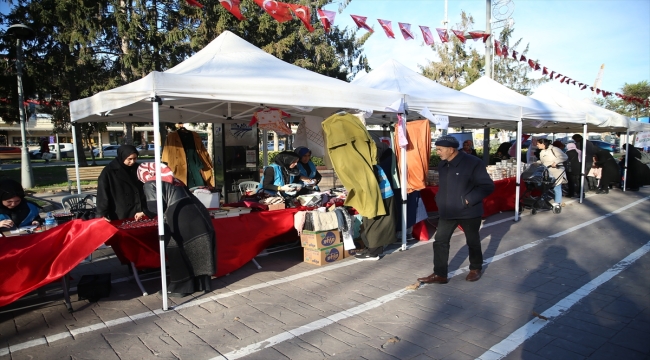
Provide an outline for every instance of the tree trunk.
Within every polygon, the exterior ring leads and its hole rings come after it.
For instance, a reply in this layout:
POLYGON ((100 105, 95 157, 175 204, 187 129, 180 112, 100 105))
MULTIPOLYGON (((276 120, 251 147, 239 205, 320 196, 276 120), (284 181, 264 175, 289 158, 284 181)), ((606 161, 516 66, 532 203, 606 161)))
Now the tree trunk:
POLYGON ((128 145, 133 145, 133 127, 132 123, 124 123, 124 127, 123 131, 124 133, 123 144, 128 145))

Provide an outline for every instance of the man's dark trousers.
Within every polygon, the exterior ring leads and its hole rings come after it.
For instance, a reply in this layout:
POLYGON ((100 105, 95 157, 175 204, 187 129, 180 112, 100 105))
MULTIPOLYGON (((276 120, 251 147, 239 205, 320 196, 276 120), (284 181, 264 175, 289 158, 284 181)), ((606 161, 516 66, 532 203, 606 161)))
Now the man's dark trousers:
POLYGON ((455 229, 460 225, 465 234, 466 239, 466 243, 469 249, 470 270, 482 270, 483 258, 480 241, 479 230, 481 223, 481 217, 469 219, 439 219, 438 226, 434 239, 433 247, 434 255, 433 259, 434 265, 434 274, 446 278, 448 275, 448 264, 449 258, 450 240, 455 229))

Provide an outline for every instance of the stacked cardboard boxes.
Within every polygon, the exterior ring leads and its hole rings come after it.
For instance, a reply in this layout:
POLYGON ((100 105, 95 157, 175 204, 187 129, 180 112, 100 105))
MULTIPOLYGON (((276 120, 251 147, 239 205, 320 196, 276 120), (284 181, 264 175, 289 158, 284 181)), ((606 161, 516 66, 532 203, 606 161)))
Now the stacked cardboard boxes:
POLYGON ((343 259, 344 255, 343 245, 340 238, 340 232, 337 230, 329 230, 327 231, 314 232, 312 231, 303 231, 301 235, 301 242, 304 249, 304 262, 320 266, 325 264, 334 262, 343 259))

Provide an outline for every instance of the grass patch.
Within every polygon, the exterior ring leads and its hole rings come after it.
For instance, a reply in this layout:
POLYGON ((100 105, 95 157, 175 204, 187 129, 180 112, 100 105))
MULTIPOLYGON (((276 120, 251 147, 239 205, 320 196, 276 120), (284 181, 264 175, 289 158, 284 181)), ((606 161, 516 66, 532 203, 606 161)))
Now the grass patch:
MULTIPOLYGON (((32 171, 34 178, 34 186, 31 190, 36 190, 53 187, 67 187, 68 183, 66 173, 66 166, 52 166, 48 167, 33 167, 32 171)), ((11 170, 3 170, 0 178, 9 178, 21 183, 21 169, 13 169, 11 170)), ((81 181, 82 185, 96 184, 98 181, 81 181)))

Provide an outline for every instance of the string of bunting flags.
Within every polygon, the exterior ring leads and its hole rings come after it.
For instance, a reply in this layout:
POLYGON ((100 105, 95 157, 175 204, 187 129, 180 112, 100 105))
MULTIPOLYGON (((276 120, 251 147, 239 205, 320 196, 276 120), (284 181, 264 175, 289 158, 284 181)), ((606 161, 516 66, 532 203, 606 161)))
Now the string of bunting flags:
MULTIPOLYGON (((562 83, 579 86, 581 90, 588 88, 605 98, 609 96, 614 95, 627 102, 634 102, 649 106, 650 100, 608 91, 593 87, 551 70, 530 59, 526 59, 523 54, 519 56, 516 50, 509 50, 507 46, 494 39, 495 51, 496 55, 506 58, 510 56, 516 61, 525 62, 535 71, 542 70, 542 75, 547 76, 552 80, 558 80, 562 83)), ((256 4, 277 21, 281 23, 293 20, 295 15, 309 31, 313 32, 314 28, 311 24, 311 12, 309 7, 297 4, 291 4, 273 0, 253 0, 256 4)), ((449 31, 454 35, 464 44, 469 38, 475 41, 481 39, 486 43, 491 34, 481 31, 470 31, 466 33, 462 31, 453 29, 449 31)), ((333 25, 336 17, 336 12, 322 9, 317 9, 318 17, 324 29, 328 33, 333 25)), ((240 21, 245 20, 240 9, 240 0, 219 0, 222 6, 240 21)), ((374 29, 367 23, 367 17, 350 14, 351 18, 358 28, 374 33, 374 29)), ((398 29, 406 41, 415 39, 415 35, 411 30, 411 24, 398 22, 398 29)), ((388 38, 395 39, 391 20, 377 19, 380 26, 388 38)), ((419 25, 425 45, 434 45, 434 37, 430 28, 426 26, 419 25)), ((444 28, 435 28, 441 43, 450 42, 450 33, 444 28)), ((196 0, 186 0, 188 5, 202 8, 205 7, 196 0)))
POLYGON ((553 70, 549 70, 546 66, 542 66, 537 62, 531 59, 527 59, 523 54, 519 56, 517 52, 514 49, 509 51, 508 47, 495 40, 494 42, 495 54, 504 58, 512 57, 514 60, 527 63, 532 70, 537 71, 542 70, 542 75, 546 76, 551 80, 560 80, 560 83, 565 83, 568 85, 573 85, 578 86, 580 90, 584 90, 588 87, 592 92, 595 91, 597 95, 601 95, 604 98, 614 95, 627 102, 634 102, 646 106, 646 107, 650 105, 650 100, 632 96, 627 96, 619 93, 615 93, 590 86, 582 82, 580 82, 553 70))

